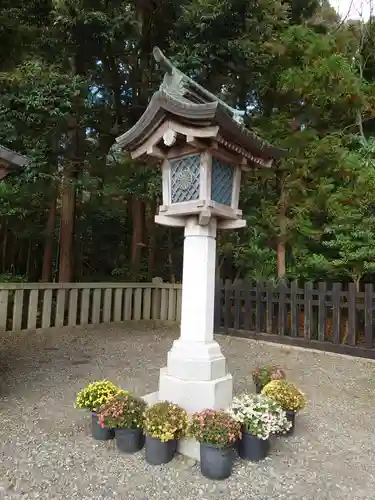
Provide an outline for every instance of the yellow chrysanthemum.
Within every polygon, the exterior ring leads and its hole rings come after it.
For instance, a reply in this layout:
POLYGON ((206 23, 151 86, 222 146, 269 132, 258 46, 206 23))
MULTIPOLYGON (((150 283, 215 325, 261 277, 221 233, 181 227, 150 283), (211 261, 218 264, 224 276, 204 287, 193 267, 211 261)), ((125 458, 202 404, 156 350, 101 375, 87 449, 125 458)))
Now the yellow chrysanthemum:
POLYGON ((89 384, 78 393, 75 404, 76 408, 87 409, 92 411, 96 411, 101 405, 120 392, 125 392, 111 382, 107 380, 103 380, 101 381, 93 382, 89 384))
POLYGON ((305 395, 292 383, 286 380, 274 380, 270 382, 263 388, 262 393, 263 394, 273 399, 280 404, 284 411, 297 411, 301 410, 306 407, 307 401, 305 395))

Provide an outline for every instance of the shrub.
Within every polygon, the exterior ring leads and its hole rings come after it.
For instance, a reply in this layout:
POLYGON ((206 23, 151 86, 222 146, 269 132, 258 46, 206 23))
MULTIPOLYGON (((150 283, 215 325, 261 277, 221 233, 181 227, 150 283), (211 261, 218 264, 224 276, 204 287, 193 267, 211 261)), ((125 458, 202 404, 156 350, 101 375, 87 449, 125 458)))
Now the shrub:
POLYGON ((188 429, 188 435, 196 439, 198 442, 215 445, 220 448, 228 446, 234 443, 241 438, 241 425, 237 422, 226 412, 207 409, 193 414, 188 429))
POLYGON ((186 411, 177 405, 174 404, 167 401, 163 401, 155 404, 147 409, 145 413, 144 426, 144 431, 148 436, 160 439, 160 441, 165 442, 175 439, 179 439, 185 435, 188 421, 188 416, 186 411))
POLYGON ((99 424, 104 428, 122 428, 135 429, 143 426, 144 415, 146 407, 145 401, 130 394, 125 394, 120 392, 111 398, 99 408, 99 424))
POLYGON ((91 383, 80 391, 77 395, 75 407, 81 409, 87 409, 91 411, 96 412, 102 404, 104 404, 109 399, 118 393, 123 391, 118 387, 111 382, 107 380, 104 380, 91 383))
POLYGON ((263 394, 270 397, 280 404, 280 405, 284 411, 294 411, 296 412, 306 407, 307 401, 305 395, 292 383, 288 381, 284 380, 274 380, 270 382, 263 388, 262 393, 263 394))
POLYGON ((254 383, 259 385, 263 387, 272 380, 277 380, 286 378, 285 372, 280 368, 276 366, 270 365, 263 365, 265 366, 258 367, 253 370, 252 375, 254 383))
POLYGON ((244 395, 234 398, 229 411, 230 416, 236 421, 240 423, 252 435, 264 440, 268 439, 271 434, 284 433, 288 431, 292 424, 287 420, 285 412, 277 402, 269 397, 264 395, 244 395))

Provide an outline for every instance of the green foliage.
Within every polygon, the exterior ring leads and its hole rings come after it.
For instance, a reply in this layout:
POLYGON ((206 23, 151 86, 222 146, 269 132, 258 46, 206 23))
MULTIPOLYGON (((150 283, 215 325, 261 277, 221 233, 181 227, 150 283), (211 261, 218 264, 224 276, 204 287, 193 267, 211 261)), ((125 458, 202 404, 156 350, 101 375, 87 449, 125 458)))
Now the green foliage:
POLYGON ((270 365, 262 365, 264 366, 257 367, 253 370, 252 375, 253 380, 255 384, 259 384, 262 388, 272 380, 286 379, 286 375, 284 371, 280 368, 276 366, 270 365))
POLYGON ((375 39, 374 23, 341 22, 327 1, 279 0, 221 0, 215 3, 202 0, 143 4, 117 0, 47 0, 43 2, 7 0, 0 6, 0 143, 28 156, 30 163, 25 171, 0 184, 0 233, 3 244, 0 260, 1 274, 40 280, 46 241, 52 239, 53 274, 61 254, 62 208, 65 202, 62 180, 68 179, 74 195, 72 216, 74 265, 77 279, 147 280, 158 274, 166 280, 181 279, 183 233, 154 225, 153 217, 161 200, 160 165, 156 162, 134 161, 114 146, 114 139, 139 119, 163 75, 151 59, 152 46, 159 45, 188 74, 232 105, 247 110, 245 124, 266 139, 288 150, 286 158, 277 168, 256 170, 244 177, 240 203, 248 228, 237 232, 221 232, 218 241, 219 268, 222 278, 274 279, 278 276, 277 253, 285 253, 286 278, 370 280, 375 272, 373 143, 366 136, 368 128, 365 119, 374 115, 375 99, 374 49, 375 39), (54 200, 57 210, 52 229, 47 225, 54 200))
POLYGON ((4 274, 0 274, 0 283, 5 283, 22 282, 26 282, 27 280, 25 276, 13 275, 10 273, 6 273, 4 274))
POLYGON ((335 270, 338 276, 347 276, 357 284, 364 275, 371 274, 375 271, 375 207, 374 203, 375 189, 375 145, 373 141, 363 141, 358 151, 348 153, 347 169, 345 177, 342 182, 329 199, 328 208, 328 220, 324 230, 322 245, 332 251, 325 257, 326 262, 325 267, 329 270, 335 270))

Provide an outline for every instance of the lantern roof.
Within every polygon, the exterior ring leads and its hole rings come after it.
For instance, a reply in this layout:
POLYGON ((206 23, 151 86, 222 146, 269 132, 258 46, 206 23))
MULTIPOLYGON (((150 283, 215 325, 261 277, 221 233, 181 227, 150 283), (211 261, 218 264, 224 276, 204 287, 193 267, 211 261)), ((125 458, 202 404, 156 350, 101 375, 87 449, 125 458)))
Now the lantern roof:
POLYGON ((20 169, 24 167, 27 163, 28 159, 24 156, 11 150, 4 146, 0 145, 0 179, 3 179, 9 172, 9 170, 15 171, 20 169))
MULTIPOLYGON (((162 135, 156 133, 169 120, 176 124, 182 125, 187 136, 190 132, 203 143, 208 140, 217 142, 250 161, 250 163, 265 166, 270 166, 274 160, 278 160, 285 156, 286 151, 275 147, 265 141, 252 131, 244 126, 243 121, 244 112, 231 107, 176 68, 157 46, 153 52, 155 60, 166 70, 163 81, 159 89, 152 97, 146 110, 136 124, 129 130, 116 139, 121 148, 133 153, 141 148, 143 154, 151 154, 141 146, 148 142, 150 147, 157 147, 162 156, 164 147, 161 143, 162 135)), ((142 154, 133 154, 133 157, 138 157, 142 154)))
POLYGON ((12 166, 18 167, 22 167, 26 165, 28 159, 24 156, 11 150, 4 146, 0 145, 0 160, 2 160, 8 164, 12 166))

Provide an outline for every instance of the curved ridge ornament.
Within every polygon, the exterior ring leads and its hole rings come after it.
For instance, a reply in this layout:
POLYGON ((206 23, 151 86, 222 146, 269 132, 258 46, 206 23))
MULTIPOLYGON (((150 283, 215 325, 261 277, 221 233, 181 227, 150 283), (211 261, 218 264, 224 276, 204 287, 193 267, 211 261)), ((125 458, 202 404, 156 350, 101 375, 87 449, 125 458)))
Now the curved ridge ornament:
POLYGON ((200 94, 201 99, 204 98, 209 102, 219 102, 228 111, 235 121, 242 124, 245 111, 235 109, 207 90, 185 74, 176 67, 172 63, 164 54, 159 47, 154 47, 153 54, 155 60, 166 72, 162 83, 159 89, 168 91, 172 95, 177 97, 184 98, 188 91, 189 86, 200 94))

